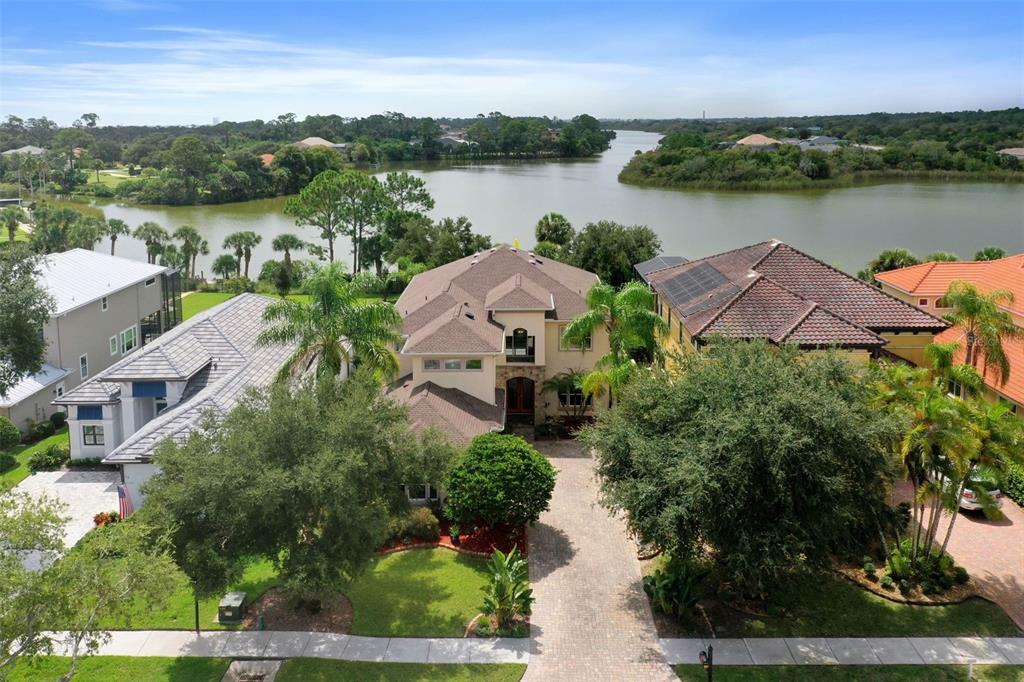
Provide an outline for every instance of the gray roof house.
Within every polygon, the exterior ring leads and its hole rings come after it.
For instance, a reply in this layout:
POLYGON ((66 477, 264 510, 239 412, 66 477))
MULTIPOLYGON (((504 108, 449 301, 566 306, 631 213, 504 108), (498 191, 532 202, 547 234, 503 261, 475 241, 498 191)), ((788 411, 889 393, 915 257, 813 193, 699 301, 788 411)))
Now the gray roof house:
POLYGON ((158 446, 167 439, 183 441, 208 413, 223 414, 231 410, 248 389, 268 387, 297 346, 291 344, 258 347, 255 340, 264 327, 263 312, 274 300, 257 294, 243 294, 193 317, 129 357, 128 356, 55 401, 68 408, 72 458, 101 457, 104 463, 120 466, 124 486, 135 509, 143 502, 139 486, 154 473, 153 456, 158 446))
POLYGON ((6 394, 0 395, 0 415, 8 416, 21 430, 27 430, 32 422, 47 418, 54 410, 52 401, 122 358, 126 357, 180 321, 180 296, 178 275, 169 268, 83 249, 74 249, 45 256, 37 272, 37 283, 50 293, 56 306, 44 326, 41 333, 46 344, 45 363, 39 373, 25 377, 6 394))
POLYGON ((38 156, 45 154, 46 150, 37 146, 31 145, 26 145, 19 148, 7 150, 1 153, 5 156, 24 155, 38 156))

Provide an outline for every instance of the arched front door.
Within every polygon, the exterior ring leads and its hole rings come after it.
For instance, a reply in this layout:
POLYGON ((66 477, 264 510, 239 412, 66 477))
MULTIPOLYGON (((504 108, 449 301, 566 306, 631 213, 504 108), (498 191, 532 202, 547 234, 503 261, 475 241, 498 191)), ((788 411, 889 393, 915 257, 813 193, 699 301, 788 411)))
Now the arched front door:
POLYGON ((525 377, 515 377, 507 380, 506 385, 506 414, 513 421, 528 421, 532 423, 534 415, 534 381, 525 377))

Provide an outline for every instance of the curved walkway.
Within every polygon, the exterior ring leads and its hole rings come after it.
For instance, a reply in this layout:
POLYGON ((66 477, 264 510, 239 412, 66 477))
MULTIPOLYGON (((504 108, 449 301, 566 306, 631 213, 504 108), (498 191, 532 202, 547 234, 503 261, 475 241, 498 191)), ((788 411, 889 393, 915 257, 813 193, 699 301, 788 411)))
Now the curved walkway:
POLYGON ((540 681, 679 682, 665 661, 641 581, 641 573, 635 547, 627 539, 625 524, 597 504, 597 487, 592 460, 575 441, 535 442, 536 448, 546 455, 559 472, 550 510, 541 516, 539 523, 529 531, 530 576, 536 600, 531 617, 531 638, 530 663, 523 682, 540 681))

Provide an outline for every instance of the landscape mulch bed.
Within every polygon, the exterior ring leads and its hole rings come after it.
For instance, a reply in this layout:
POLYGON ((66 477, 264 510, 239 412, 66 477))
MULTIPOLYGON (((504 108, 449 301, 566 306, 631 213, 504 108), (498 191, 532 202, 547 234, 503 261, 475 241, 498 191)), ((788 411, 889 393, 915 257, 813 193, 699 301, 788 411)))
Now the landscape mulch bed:
POLYGON ((353 606, 347 597, 340 595, 324 600, 319 612, 312 614, 306 610, 293 608, 293 602, 287 598, 281 588, 271 588, 248 607, 247 615, 242 624, 244 630, 257 630, 259 615, 263 616, 265 629, 272 631, 308 631, 346 634, 350 633, 353 620, 353 606))
MULTIPOLYGON (((894 602, 926 606, 935 606, 959 603, 971 598, 978 597, 984 598, 977 590, 972 581, 961 585, 955 585, 951 588, 939 594, 929 595, 924 594, 920 586, 916 584, 906 596, 895 587, 887 590, 881 586, 879 582, 868 580, 861 567, 843 566, 835 569, 835 573, 841 577, 881 597, 894 602)), ((879 572, 878 577, 882 576, 885 572, 879 572)))
POLYGON ((488 557, 496 548, 506 553, 514 547, 518 547, 521 554, 525 557, 528 553, 527 535, 525 526, 509 526, 503 525, 493 529, 485 525, 470 528, 460 534, 460 541, 457 546, 452 543, 449 533, 450 523, 441 521, 441 538, 436 541, 426 541, 412 538, 407 542, 400 539, 387 543, 379 551, 382 555, 413 548, 440 547, 463 553, 488 557))

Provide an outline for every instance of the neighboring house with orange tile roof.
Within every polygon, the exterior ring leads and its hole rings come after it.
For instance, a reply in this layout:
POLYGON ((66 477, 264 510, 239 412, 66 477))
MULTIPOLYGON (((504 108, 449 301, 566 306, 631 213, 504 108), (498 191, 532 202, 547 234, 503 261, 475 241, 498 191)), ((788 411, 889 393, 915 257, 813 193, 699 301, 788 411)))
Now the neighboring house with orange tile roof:
POLYGON ((502 429, 507 420, 534 424, 559 414, 561 404, 583 404, 581 392, 556 396, 542 391, 544 381, 566 370, 591 371, 596 360, 610 350, 606 331, 601 328, 584 348, 567 348, 560 340, 566 325, 587 309, 586 294, 598 280, 597 276, 581 269, 508 246, 498 246, 416 275, 395 304, 402 319, 402 342, 396 352, 402 378, 388 388, 389 395, 409 406, 415 427, 436 426, 460 446, 483 432, 502 429))
POLYGON ((776 344, 792 344, 810 351, 837 347, 860 361, 888 353, 919 363, 925 346, 949 326, 946 322, 775 239, 692 261, 662 256, 636 265, 636 270, 655 292, 657 310, 671 329, 663 344, 672 349, 696 349, 717 335, 745 339, 764 339, 776 344))
MULTIPOLYGON (((883 291, 938 315, 943 315, 953 310, 944 304, 944 296, 951 283, 958 280, 969 282, 982 291, 1007 290, 1014 294, 1014 302, 1004 308, 1011 316, 1016 325, 1024 328, 1024 253, 992 261, 932 262, 877 274, 876 278, 882 285, 883 291)), ((985 376, 988 398, 992 400, 1003 399, 1014 405, 1018 415, 1024 418, 1024 341, 1003 342, 1012 368, 1006 383, 1000 383, 990 374, 985 376)), ((959 341, 961 346, 957 360, 962 362, 965 352, 964 334, 962 329, 952 328, 937 336, 936 341, 942 342, 959 341)))
POLYGON ((260 154, 259 157, 263 167, 270 167, 275 158, 275 155, 270 153, 260 154))
POLYGON ((758 150, 766 150, 775 149, 783 143, 778 140, 761 134, 751 134, 735 142, 735 146, 743 146, 758 150))

